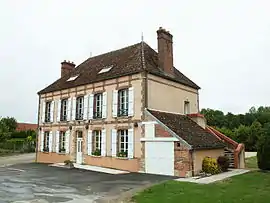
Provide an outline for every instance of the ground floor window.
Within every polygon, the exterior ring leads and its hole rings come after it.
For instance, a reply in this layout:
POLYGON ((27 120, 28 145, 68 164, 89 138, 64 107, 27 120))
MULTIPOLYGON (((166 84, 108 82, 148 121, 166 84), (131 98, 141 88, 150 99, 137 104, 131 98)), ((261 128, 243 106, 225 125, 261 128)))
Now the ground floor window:
POLYGON ((128 155, 128 130, 119 130, 118 133, 118 151, 117 156, 120 157, 127 157, 128 155))
POLYGON ((101 136, 102 138, 101 134, 101 130, 94 130, 93 133, 93 150, 92 155, 99 156, 101 155, 101 136))
POLYGON ((61 152, 65 153, 66 149, 65 148, 65 133, 67 132, 60 132, 59 137, 59 152, 61 152))
POLYGON ((44 142, 43 151, 48 152, 49 152, 49 136, 50 132, 49 131, 45 131, 47 132, 44 132, 44 137, 43 144, 44 142))

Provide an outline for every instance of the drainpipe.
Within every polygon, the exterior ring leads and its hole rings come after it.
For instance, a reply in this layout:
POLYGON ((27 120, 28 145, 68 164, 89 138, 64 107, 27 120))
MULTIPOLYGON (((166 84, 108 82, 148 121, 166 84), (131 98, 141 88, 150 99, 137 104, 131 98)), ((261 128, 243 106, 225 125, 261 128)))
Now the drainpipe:
POLYGON ((191 164, 192 176, 196 175, 195 174, 194 167, 194 149, 190 149, 191 159, 191 164))
POLYGON ((39 135, 39 130, 40 126, 39 125, 40 121, 39 123, 40 113, 40 102, 41 98, 39 93, 38 107, 38 116, 37 120, 38 122, 38 126, 36 138, 36 155, 35 162, 37 162, 38 148, 38 143, 39 139, 38 141, 39 135))

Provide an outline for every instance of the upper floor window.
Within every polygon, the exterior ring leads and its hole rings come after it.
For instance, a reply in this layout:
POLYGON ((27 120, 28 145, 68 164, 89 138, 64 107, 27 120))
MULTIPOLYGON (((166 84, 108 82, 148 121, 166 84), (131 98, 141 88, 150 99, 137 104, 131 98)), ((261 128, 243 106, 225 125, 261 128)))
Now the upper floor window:
POLYGON ((43 144, 43 151, 45 152, 49 152, 49 143, 50 135, 49 137, 50 133, 51 132, 47 131, 45 133, 44 131, 44 136, 43 140, 44 138, 43 142, 44 146, 43 144))
POLYGON ((97 93, 99 94, 95 94, 94 97, 94 101, 93 116, 95 118, 102 118, 102 110, 103 98, 103 94, 101 93, 97 93))
POLYGON ((61 104, 60 117, 60 121, 67 121, 67 115, 68 101, 67 99, 63 99, 62 101, 61 99, 61 104))
POLYGON ((189 101, 185 101, 184 104, 184 114, 190 114, 190 102, 189 101))
POLYGON ((118 91, 118 116, 127 116, 128 114, 128 109, 129 111, 128 107, 129 99, 128 95, 129 91, 128 89, 122 89, 118 91))
POLYGON ((51 102, 46 102, 45 105, 45 122, 50 122, 51 118, 51 102))
POLYGON ((84 106, 83 107, 84 103, 84 97, 77 97, 76 102, 76 120, 83 120, 84 106))

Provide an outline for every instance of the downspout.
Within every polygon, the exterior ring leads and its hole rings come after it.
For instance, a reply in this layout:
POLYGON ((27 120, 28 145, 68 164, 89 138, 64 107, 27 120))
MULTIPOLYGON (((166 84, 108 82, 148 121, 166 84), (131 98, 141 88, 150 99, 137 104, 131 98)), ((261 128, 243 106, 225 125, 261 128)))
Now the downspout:
POLYGON ((38 126, 36 138, 36 155, 35 162, 37 162, 38 148, 38 142, 39 144, 38 140, 39 141, 38 137, 39 139, 39 132, 40 126, 39 125, 40 121, 39 123, 40 113, 40 104, 41 98, 39 93, 38 107, 38 116, 37 120, 38 122, 38 126))
POLYGON ((192 149, 194 148, 190 149, 191 157, 191 164, 192 176, 195 176, 194 165, 194 149, 192 149))
POLYGON ((142 82, 143 94, 144 92, 143 96, 142 94, 143 100, 142 106, 143 105, 142 109, 143 117, 143 121, 145 118, 145 113, 144 109, 147 108, 148 108, 148 74, 146 68, 145 62, 144 49, 144 44, 143 37, 142 35, 141 48, 141 59, 143 71, 142 77, 143 83, 142 82))

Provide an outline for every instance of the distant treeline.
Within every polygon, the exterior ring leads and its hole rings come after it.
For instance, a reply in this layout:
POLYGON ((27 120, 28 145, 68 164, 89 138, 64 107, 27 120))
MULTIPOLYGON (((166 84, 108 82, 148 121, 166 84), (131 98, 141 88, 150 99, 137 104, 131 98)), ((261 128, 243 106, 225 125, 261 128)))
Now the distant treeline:
POLYGON ((245 144, 246 151, 257 151, 258 141, 262 135, 264 127, 270 125, 270 107, 262 107, 262 106, 257 109, 253 106, 248 112, 244 114, 235 114, 229 113, 225 114, 219 110, 215 110, 207 108, 208 109, 202 109, 201 112, 207 120, 207 124, 214 127, 221 132, 226 135, 237 141, 245 144))

